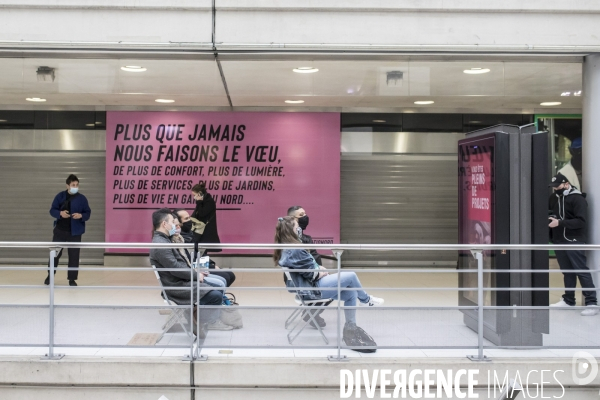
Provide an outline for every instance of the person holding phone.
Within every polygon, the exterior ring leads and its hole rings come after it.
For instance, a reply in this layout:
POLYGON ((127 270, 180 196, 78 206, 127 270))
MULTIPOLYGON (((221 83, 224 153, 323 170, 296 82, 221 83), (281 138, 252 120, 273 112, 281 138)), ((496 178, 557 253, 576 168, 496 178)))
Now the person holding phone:
MULTIPOLYGON (((79 192, 79 181, 76 175, 70 174, 66 180, 66 191, 62 191, 56 195, 51 206, 50 215, 55 218, 52 242, 81 242, 82 235, 85 233, 85 222, 88 221, 91 215, 91 211, 86 197, 79 192)), ((80 250, 79 248, 68 248, 68 272, 67 276, 70 286, 77 286, 80 250)), ((54 261, 55 269, 58 265, 63 249, 60 249, 54 261)), ((50 281, 50 271, 48 275, 43 284, 49 285, 50 281)))

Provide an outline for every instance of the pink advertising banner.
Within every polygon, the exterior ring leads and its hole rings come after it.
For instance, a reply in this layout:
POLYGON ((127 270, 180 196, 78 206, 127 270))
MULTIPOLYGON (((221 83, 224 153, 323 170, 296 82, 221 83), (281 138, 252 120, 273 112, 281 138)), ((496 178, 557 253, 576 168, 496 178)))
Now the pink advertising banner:
MULTIPOLYGON (((193 185, 204 180, 217 205, 217 228, 222 243, 273 243, 277 218, 285 215, 290 206, 301 205, 311 218, 307 231, 317 243, 340 243, 340 114, 334 113, 174 112, 108 112, 106 138, 106 242, 151 242, 151 212, 163 207, 188 209, 191 214, 195 206, 191 191, 193 185)), ((130 253, 134 250, 108 250, 130 253)), ((228 253, 248 253, 236 250, 228 253)))

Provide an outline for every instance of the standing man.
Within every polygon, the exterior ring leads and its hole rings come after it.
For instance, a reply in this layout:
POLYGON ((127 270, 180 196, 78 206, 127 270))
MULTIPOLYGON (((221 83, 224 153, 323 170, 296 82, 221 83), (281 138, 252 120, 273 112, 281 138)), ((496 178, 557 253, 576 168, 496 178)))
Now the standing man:
MULTIPOLYGON (((59 192, 55 197, 50 210, 50 215, 56 219, 53 232, 53 242, 81 242, 81 238, 85 231, 85 222, 90 219, 91 211, 86 198, 83 194, 79 193, 79 180, 75 175, 71 174, 66 178, 66 191, 59 192)), ((80 248, 68 248, 68 278, 70 286, 77 286, 76 282, 78 275, 80 248)), ((54 260, 55 269, 57 267, 63 250, 61 248, 54 260)), ((50 272, 44 282, 47 286, 50 281, 50 272)))
MULTIPOLYGON (((585 234, 587 215, 587 202, 584 195, 576 187, 572 186, 567 178, 559 172, 552 180, 551 186, 554 191, 550 198, 549 208, 552 215, 549 218, 549 228, 551 228, 551 238, 553 244, 576 244, 581 245, 587 243, 585 234)), ((561 301, 551 306, 575 306, 576 302, 574 289, 578 278, 583 291, 586 309, 581 312, 581 316, 593 316, 599 313, 594 282, 589 272, 569 272, 569 270, 587 270, 585 250, 555 250, 556 256, 564 277, 565 292, 561 301)))

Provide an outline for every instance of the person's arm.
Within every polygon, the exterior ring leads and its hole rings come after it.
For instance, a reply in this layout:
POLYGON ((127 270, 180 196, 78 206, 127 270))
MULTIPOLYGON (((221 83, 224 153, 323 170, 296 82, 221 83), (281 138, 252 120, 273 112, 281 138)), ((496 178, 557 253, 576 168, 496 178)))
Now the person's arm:
MULTIPOLYGON (((178 278, 184 280, 194 280, 198 279, 195 270, 190 274, 190 269, 185 261, 178 261, 172 249, 164 249, 162 248, 157 250, 154 254, 154 256, 159 263, 163 268, 170 269, 179 269, 176 271, 168 271, 169 273, 178 278)), ((202 276, 200 276, 200 282, 204 281, 203 280, 202 276)))
POLYGON ((89 220, 91 215, 91 210, 88 203, 87 199, 84 195, 83 198, 83 202, 84 200, 83 209, 81 213, 82 218, 81 219, 85 222, 89 220))
POLYGON ((577 229, 581 229, 585 228, 586 224, 587 216, 587 201, 581 196, 576 196, 573 206, 573 214, 574 218, 562 220, 559 220, 558 223, 560 227, 564 227, 571 230, 577 229))
POLYGON ((194 217, 200 220, 204 220, 210 215, 216 211, 216 204, 214 200, 211 195, 207 193, 204 196, 203 200, 197 205, 195 214, 198 214, 194 217))
POLYGON ((60 208, 61 204, 59 200, 60 193, 55 196, 50 209, 50 215, 56 219, 60 219, 61 217, 60 212, 60 208))
POLYGON ((315 263, 313 258, 308 251, 304 250, 295 250, 293 255, 290 259, 291 262, 289 266, 290 269, 305 269, 303 270, 313 269, 313 271, 309 271, 297 272, 301 275, 306 279, 312 282, 318 280, 321 276, 319 270, 315 268, 315 263))

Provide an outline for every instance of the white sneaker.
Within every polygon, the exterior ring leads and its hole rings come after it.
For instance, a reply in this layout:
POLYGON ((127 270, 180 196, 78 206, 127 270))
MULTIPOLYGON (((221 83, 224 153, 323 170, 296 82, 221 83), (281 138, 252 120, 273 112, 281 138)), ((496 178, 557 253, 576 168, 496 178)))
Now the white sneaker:
POLYGON ((560 301, 554 304, 551 304, 550 307, 569 307, 570 305, 565 302, 564 299, 561 299, 560 301))
POLYGON ((600 310, 597 305, 589 305, 591 306, 586 306, 586 310, 585 308, 580 314, 583 316, 593 316, 597 315, 600 311, 600 310))
POLYGON ((368 301, 369 302, 364 303, 360 302, 359 304, 362 306, 378 306, 383 304, 384 303, 384 299, 376 297, 371 295, 368 301))

